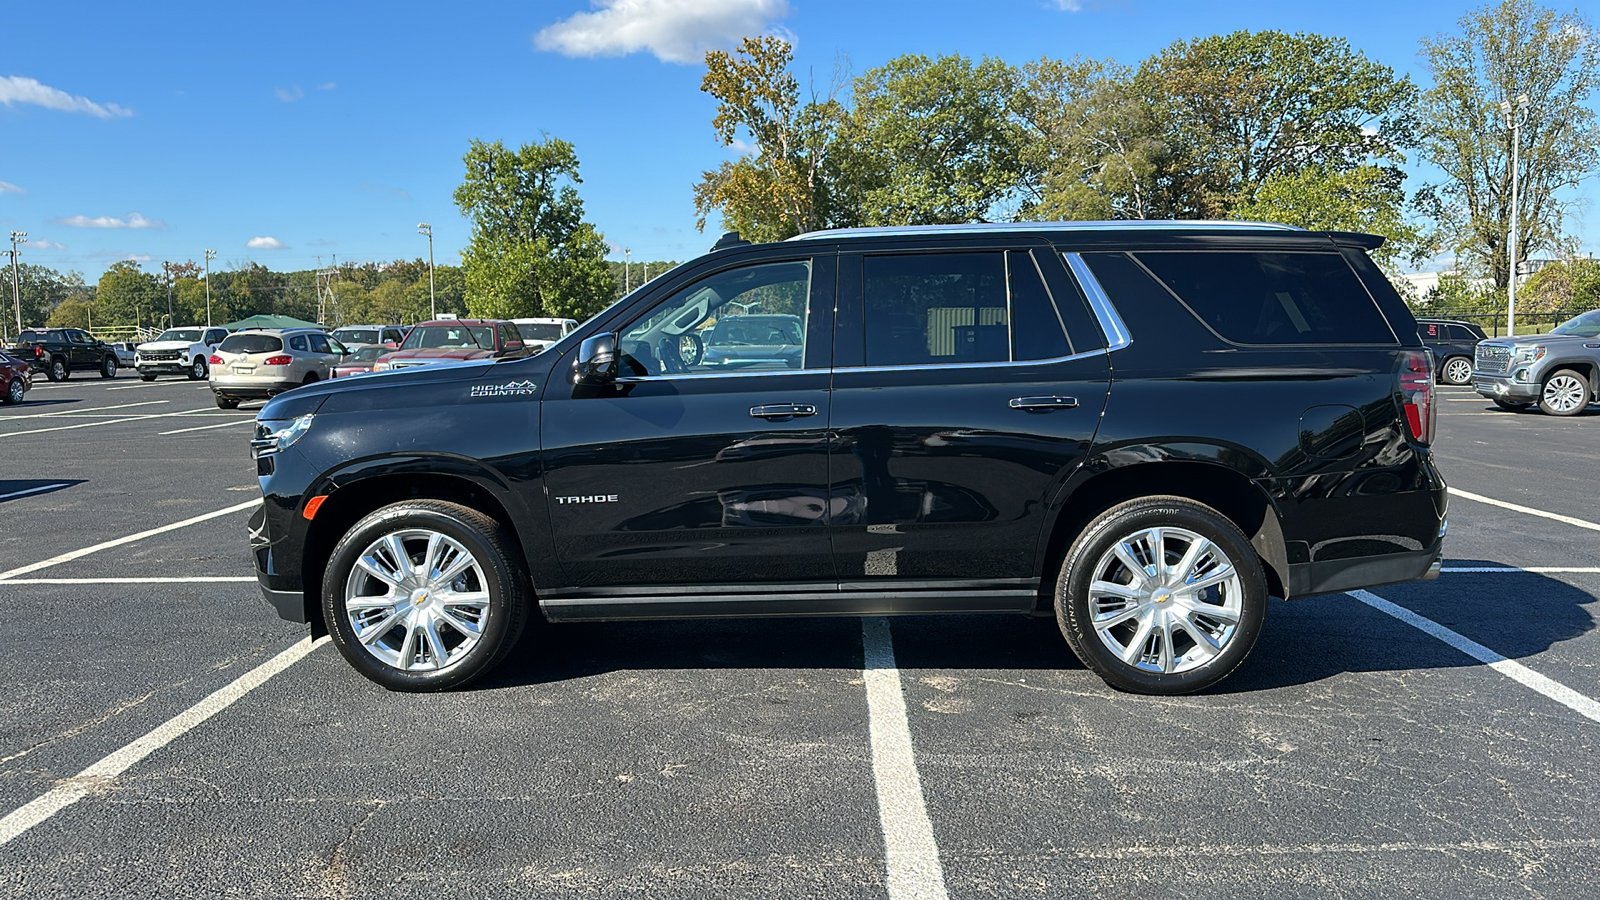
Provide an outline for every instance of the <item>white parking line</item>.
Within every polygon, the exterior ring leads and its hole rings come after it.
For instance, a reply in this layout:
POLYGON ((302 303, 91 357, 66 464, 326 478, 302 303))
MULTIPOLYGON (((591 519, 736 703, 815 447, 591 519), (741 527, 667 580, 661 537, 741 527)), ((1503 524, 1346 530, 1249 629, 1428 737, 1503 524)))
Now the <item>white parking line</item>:
POLYGON ((158 436, 163 436, 183 433, 225 427, 240 424, 254 422, 254 417, 251 417, 217 424, 160 432, 158 436))
POLYGON ((197 408, 189 410, 171 413, 140 415, 102 420, 76 424, 13 432, 0 433, 0 438, 12 437, 77 429, 166 417, 180 416, 208 411, 207 408, 197 408))
POLYGON ((887 892, 890 900, 946 900, 947 896, 938 854, 914 758, 908 720, 888 622, 882 617, 867 617, 862 620, 865 682, 867 687, 872 761, 887 862, 887 892))
POLYGON ((0 501, 69 486, 67 483, 57 483, 27 489, 11 493, 0 495, 0 501))
POLYGON ((1584 520, 1507 502, 1450 487, 1448 492, 1453 496, 1458 496, 1465 499, 1560 522, 1595 531, 1600 531, 1600 524, 1584 520))
POLYGON ((1444 573, 1521 573, 1544 574, 1591 574, 1600 573, 1600 567, 1521 567, 1507 566, 1457 567, 1445 566, 1440 570, 1444 573))
POLYGON ((246 502, 155 528, 59 555, 43 561, 0 572, 0 582, 9 579, 73 560, 104 550, 184 527, 244 510, 261 503, 261 499, 253 499, 246 502))
POLYGON ((1491 668, 1596 722, 1600 722, 1600 703, 1522 665, 1431 620, 1364 590, 1356 590, 1348 593, 1354 598, 1434 637, 1487 665, 1491 668))
POLYGON ((7 843, 86 796, 103 789, 133 765, 204 722, 277 674, 303 658, 327 640, 307 637, 297 642, 138 739, 113 752, 74 776, 61 782, 44 794, 0 819, 0 845, 7 843))
POLYGON ((62 578, 12 579, 4 580, 0 587, 12 585, 78 585, 101 584, 164 584, 255 583, 258 579, 248 576, 197 576, 191 577, 62 578))
POLYGON ((58 417, 110 410, 169 403, 169 400, 153 400, 107 406, 80 409, 74 408, 59 411, 21 415, 14 415, 0 416, 0 422, 45 417, 58 417))
POLYGON ((170 386, 190 384, 188 381, 178 381, 166 382, 157 381, 153 382, 143 382, 108 388, 108 390, 125 390, 139 388, 144 388, 170 386))

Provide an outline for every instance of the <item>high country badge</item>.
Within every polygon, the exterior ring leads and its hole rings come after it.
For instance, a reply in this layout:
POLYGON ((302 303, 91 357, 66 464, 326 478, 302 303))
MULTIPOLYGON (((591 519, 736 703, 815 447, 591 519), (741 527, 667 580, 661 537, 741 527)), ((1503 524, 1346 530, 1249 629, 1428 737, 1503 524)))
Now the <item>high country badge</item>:
POLYGON ((503 384, 475 385, 471 387, 469 396, 473 398, 530 395, 535 394, 537 387, 533 381, 514 381, 503 384))

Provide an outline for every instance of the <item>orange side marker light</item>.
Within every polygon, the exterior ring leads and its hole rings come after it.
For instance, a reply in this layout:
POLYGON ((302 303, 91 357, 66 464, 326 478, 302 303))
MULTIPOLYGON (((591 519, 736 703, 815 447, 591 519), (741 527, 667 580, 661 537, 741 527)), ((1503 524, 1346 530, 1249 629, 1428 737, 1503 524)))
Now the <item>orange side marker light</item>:
POLYGON ((328 499, 328 495, 319 495, 312 498, 308 501, 302 514, 305 519, 312 520, 325 500, 328 499))

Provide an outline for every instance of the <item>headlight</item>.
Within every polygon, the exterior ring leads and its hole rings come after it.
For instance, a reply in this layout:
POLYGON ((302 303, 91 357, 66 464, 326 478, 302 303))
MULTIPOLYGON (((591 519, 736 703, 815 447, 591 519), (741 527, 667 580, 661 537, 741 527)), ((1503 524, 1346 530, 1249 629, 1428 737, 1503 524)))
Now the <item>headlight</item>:
POLYGON ((257 422, 257 437, 251 441, 251 446, 256 456, 279 452, 288 448, 308 431, 314 418, 313 414, 306 414, 288 422, 276 430, 269 430, 270 426, 268 422, 257 422))
POLYGON ((389 371, 391 368, 391 364, 387 362, 381 362, 374 365, 373 370, 376 371, 389 371))
POLYGON ((1515 359, 1518 362, 1534 362, 1546 355, 1547 348, 1543 346, 1533 346, 1531 347, 1521 347, 1516 350, 1515 359))

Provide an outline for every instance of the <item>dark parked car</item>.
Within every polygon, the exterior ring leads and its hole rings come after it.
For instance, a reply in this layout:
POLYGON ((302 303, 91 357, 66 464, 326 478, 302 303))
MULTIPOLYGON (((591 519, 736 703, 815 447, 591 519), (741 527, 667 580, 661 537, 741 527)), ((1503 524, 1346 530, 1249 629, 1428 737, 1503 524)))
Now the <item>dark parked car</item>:
POLYGON ((28 360, 33 369, 45 373, 49 381, 58 382, 68 379, 75 370, 97 372, 104 378, 116 377, 119 362, 115 349, 111 344, 98 340, 83 330, 71 328, 23 330, 10 352, 15 356, 28 360))
POLYGON ((515 324, 504 320, 447 319, 421 323, 413 328, 397 350, 381 356, 374 367, 374 371, 386 371, 417 366, 491 359, 523 358, 535 352, 526 345, 515 324))
POLYGON ((676 269, 597 315, 557 347, 531 358, 439 366, 308 386, 270 401, 258 415, 253 450, 265 502, 250 523, 250 544, 264 595, 283 617, 329 633, 350 665, 391 690, 437 690, 468 683, 504 658, 531 616, 557 622, 688 617, 990 613, 1054 616, 1073 652, 1113 687, 1173 695, 1213 685, 1241 663, 1261 632, 1269 596, 1300 597, 1433 576, 1441 559, 1447 492, 1429 447, 1435 423, 1433 370, 1408 309, 1368 254, 1383 238, 1243 223, 1132 223, 841 229, 758 246, 727 236, 713 253, 676 269), (706 332, 756 306, 800 318, 800 365, 772 357, 731 370, 705 362, 706 332))
POLYGON ((31 365, 26 361, 0 349, 0 403, 11 404, 20 403, 31 386, 31 365))
POLYGON ((1474 354, 1478 342, 1487 338, 1481 327, 1465 321, 1418 317, 1418 337, 1434 356, 1435 369, 1441 382, 1453 385, 1471 385, 1474 354))
POLYGON ((801 364, 803 339, 801 318, 797 315, 734 314, 721 316, 705 337, 704 364, 723 366, 732 369, 777 361, 789 368, 798 368, 801 364))

